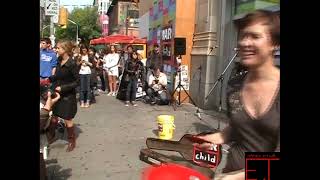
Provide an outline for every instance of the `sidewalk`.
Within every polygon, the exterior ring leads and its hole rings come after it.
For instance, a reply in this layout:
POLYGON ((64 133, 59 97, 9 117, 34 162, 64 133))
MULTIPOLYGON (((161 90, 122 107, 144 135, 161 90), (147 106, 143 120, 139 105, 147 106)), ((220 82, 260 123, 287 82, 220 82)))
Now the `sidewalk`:
MULTIPOLYGON (((51 149, 47 160, 52 161, 57 160, 57 163, 48 163, 49 180, 103 180, 107 179, 114 180, 139 180, 143 168, 147 167, 150 165, 139 160, 139 154, 141 149, 146 148, 145 141, 147 137, 158 138, 157 129, 157 116, 163 114, 175 115, 175 128, 173 140, 178 140, 186 133, 196 134, 205 131, 211 131, 218 127, 218 119, 221 119, 221 130, 225 127, 227 121, 225 117, 213 111, 201 111, 201 121, 196 114, 196 108, 190 104, 183 104, 174 111, 172 106, 152 106, 138 101, 138 107, 125 107, 122 101, 106 95, 102 94, 96 97, 97 103, 88 108, 79 108, 74 122, 78 136, 76 149, 69 153, 65 152, 66 146, 64 140, 59 140, 51 145, 51 149)), ((221 165, 224 165, 224 157, 221 165)), ((66 133, 64 137, 66 140, 66 133)))

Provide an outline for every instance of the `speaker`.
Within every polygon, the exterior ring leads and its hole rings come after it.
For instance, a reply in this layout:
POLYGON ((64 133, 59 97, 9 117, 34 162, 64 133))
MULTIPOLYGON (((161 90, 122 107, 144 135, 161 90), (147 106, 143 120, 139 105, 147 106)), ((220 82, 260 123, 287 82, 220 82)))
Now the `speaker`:
POLYGON ((186 53, 186 38, 174 38, 174 53, 176 56, 179 55, 185 55, 186 53))

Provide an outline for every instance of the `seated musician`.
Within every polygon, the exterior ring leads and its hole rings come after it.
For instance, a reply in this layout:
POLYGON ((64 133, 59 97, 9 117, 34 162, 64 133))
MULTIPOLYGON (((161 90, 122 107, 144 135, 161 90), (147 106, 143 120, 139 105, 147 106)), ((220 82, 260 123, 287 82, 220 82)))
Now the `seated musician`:
POLYGON ((167 78, 166 74, 162 73, 159 66, 156 66, 153 70, 151 75, 149 77, 148 82, 147 97, 148 95, 147 101, 151 103, 152 105, 156 104, 160 105, 164 105, 168 104, 169 100, 168 99, 166 87, 167 87, 167 78))

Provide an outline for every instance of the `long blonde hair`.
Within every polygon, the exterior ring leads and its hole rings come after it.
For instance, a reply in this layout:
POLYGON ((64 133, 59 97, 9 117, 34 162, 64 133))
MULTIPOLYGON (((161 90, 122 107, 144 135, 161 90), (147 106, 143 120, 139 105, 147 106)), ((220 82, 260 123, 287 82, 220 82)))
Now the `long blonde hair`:
POLYGON ((66 40, 62 40, 57 43, 60 44, 62 48, 66 51, 66 52, 71 58, 73 55, 73 51, 75 47, 75 45, 70 41, 66 40))

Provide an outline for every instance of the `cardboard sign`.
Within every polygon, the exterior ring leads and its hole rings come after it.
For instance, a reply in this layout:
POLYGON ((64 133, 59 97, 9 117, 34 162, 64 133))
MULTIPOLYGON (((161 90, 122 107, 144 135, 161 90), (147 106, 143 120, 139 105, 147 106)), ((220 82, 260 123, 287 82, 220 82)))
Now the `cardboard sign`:
POLYGON ((206 151, 195 146, 194 145, 193 154, 193 162, 200 166, 204 167, 213 168, 217 167, 220 164, 221 160, 221 145, 213 145, 213 146, 212 150, 208 150, 206 151))

